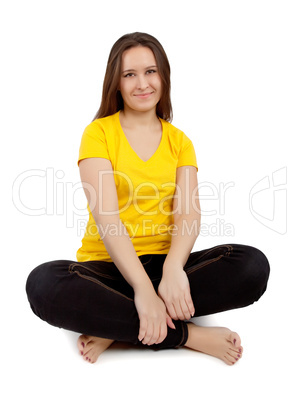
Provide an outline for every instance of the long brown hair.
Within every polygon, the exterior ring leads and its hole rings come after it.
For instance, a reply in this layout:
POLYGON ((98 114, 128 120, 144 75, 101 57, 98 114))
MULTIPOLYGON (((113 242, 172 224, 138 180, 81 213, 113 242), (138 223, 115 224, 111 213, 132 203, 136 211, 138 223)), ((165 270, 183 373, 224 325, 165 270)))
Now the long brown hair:
POLYGON ((162 46, 157 39, 150 35, 145 33, 135 32, 136 33, 127 34, 118 39, 113 46, 109 55, 103 86, 101 104, 99 109, 93 120, 111 115, 124 108, 124 103, 119 89, 118 91, 121 72, 122 53, 132 47, 141 46, 148 47, 153 53, 155 57, 158 69, 162 82, 162 95, 156 107, 156 114, 161 118, 168 121, 172 121, 172 108, 170 96, 170 65, 166 54, 162 46))

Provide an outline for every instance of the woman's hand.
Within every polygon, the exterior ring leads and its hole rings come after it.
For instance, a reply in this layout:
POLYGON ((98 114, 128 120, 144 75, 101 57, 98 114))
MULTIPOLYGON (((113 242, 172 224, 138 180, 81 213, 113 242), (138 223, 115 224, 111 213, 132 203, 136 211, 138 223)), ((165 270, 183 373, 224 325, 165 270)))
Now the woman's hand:
POLYGON ((187 275, 186 274, 182 267, 177 267, 173 266, 171 267, 164 268, 163 273, 162 279, 159 285, 158 291, 158 295, 161 297, 165 304, 168 312, 171 318, 175 320, 188 320, 194 315, 195 311, 190 291, 190 287, 187 275))
POLYGON ((171 328, 176 329, 171 319, 167 314, 165 304, 155 292, 153 287, 151 288, 143 288, 135 291, 135 299, 134 297, 135 304, 140 320, 140 326, 138 338, 144 344, 151 345, 160 343, 167 337, 167 325, 171 328))

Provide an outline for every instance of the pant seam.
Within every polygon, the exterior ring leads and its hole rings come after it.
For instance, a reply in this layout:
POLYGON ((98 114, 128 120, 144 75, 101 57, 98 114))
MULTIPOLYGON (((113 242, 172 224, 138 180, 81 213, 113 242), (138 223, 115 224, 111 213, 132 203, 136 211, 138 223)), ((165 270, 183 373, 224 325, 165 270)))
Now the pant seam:
POLYGON ((100 272, 99 272, 96 270, 84 265, 76 263, 71 263, 69 267, 69 272, 77 272, 73 269, 77 266, 78 267, 80 267, 89 271, 100 277, 103 277, 107 279, 116 280, 120 278, 120 277, 118 278, 114 276, 100 272))
POLYGON ((187 340, 188 331, 187 324, 183 321, 181 321, 182 327, 182 335, 180 343, 175 347, 178 348, 185 345, 185 344, 187 340))
MULTIPOLYGON (((118 295, 130 301, 134 301, 134 300, 119 292, 109 287, 103 283, 98 280, 94 278, 89 277, 86 275, 82 274, 78 271, 71 271, 70 266, 69 268, 69 272, 72 274, 76 274, 83 279, 88 280, 118 295)), ((74 265, 73 263, 72 265, 74 265)))
MULTIPOLYGON (((214 262, 219 260, 223 257, 225 256, 229 256, 231 252, 233 249, 233 247, 229 245, 223 245, 228 248, 228 250, 225 254, 221 254, 221 255, 217 257, 200 264, 197 265, 191 269, 186 269, 186 273, 189 274, 193 273, 194 272, 198 269, 200 269, 214 262)), ((221 246, 219 246, 210 250, 203 255, 204 256, 210 252, 223 246, 222 244, 221 246)))

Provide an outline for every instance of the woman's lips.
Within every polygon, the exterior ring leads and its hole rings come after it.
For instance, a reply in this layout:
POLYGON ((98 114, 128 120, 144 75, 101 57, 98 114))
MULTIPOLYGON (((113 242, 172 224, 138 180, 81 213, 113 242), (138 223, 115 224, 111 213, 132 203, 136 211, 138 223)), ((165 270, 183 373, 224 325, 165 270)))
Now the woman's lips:
POLYGON ((151 94, 152 95, 153 92, 149 92, 151 93, 137 94, 133 95, 137 97, 137 98, 144 99, 148 98, 151 94))

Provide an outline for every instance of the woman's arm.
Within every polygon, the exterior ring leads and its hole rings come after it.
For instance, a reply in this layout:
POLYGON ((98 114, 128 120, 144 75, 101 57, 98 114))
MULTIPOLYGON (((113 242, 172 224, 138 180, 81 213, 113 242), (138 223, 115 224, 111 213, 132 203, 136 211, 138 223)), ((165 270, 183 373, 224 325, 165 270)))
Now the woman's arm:
POLYGON ((172 234, 170 250, 164 262, 163 269, 163 277, 159 287, 159 293, 166 305, 170 316, 174 319, 189 319, 194 313, 194 307, 191 297, 188 279, 183 268, 188 258, 196 240, 199 234, 201 218, 196 167, 192 166, 184 166, 177 168, 176 181, 176 189, 173 204, 173 212, 174 224, 172 234))
MULTIPOLYGON (((167 330, 167 316, 165 306, 161 299, 157 296, 151 281, 146 272, 136 253, 128 233, 120 218, 117 193, 111 162, 107 159, 103 158, 88 158, 82 160, 79 164, 80 174, 85 194, 91 211, 101 237, 109 255, 125 279, 133 287, 135 294, 135 302, 138 312, 140 320, 140 325, 139 340, 143 340, 143 344, 161 343, 166 336, 167 330), (108 227, 119 228, 118 233, 113 235, 114 231, 110 231, 108 227)), ((168 317, 168 326, 171 322, 168 317)))
POLYGON ((151 282, 146 273, 135 251, 130 238, 119 216, 119 210, 117 193, 111 163, 108 159, 100 158, 89 158, 81 161, 79 165, 81 179, 87 200, 100 235, 103 241, 107 251, 113 261, 128 283, 134 288, 143 285, 151 286, 151 282), (111 232, 110 228, 118 229, 111 232))
POLYGON ((175 265, 184 266, 188 258, 200 231, 201 216, 198 190, 197 171, 195 166, 183 166, 178 168, 177 167, 176 180, 176 189, 173 202, 173 208, 174 228, 171 240, 171 247, 164 263, 164 267, 175 265))

